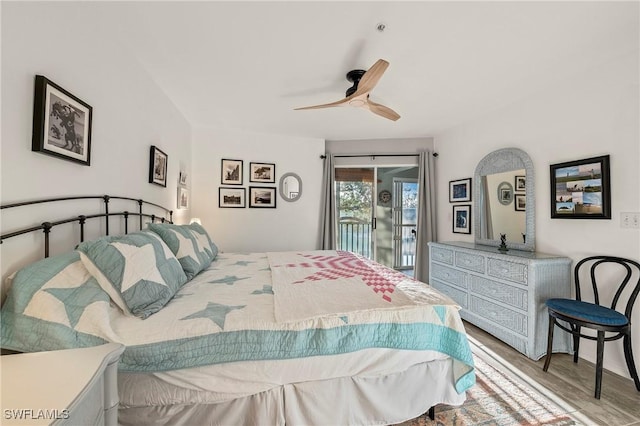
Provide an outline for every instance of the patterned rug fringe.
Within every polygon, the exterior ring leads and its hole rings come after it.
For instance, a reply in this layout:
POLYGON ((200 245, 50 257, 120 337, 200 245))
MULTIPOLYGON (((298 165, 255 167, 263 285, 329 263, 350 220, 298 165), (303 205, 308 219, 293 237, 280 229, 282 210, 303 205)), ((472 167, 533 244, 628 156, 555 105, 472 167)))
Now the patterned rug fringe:
POLYGON ((467 391, 467 399, 462 406, 437 405, 435 411, 435 421, 430 420, 426 413, 416 418, 403 423, 399 426, 489 426, 552 425, 561 426, 594 424, 587 419, 582 417, 576 410, 550 391, 527 376, 489 350, 481 346, 474 339, 470 338, 476 369, 476 385, 467 391))

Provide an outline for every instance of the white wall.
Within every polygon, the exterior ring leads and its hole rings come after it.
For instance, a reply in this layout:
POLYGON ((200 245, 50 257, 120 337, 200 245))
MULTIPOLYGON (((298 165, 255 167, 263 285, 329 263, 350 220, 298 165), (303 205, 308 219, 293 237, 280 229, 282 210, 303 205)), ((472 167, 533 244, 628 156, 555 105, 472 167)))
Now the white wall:
MULTIPOLYGON (((101 8, 94 4, 52 2, 48 3, 2 2, 2 85, 1 202, 5 203, 68 195, 113 195, 140 198, 175 209, 176 205, 178 173, 181 167, 190 172, 191 152, 191 126, 172 103, 123 47, 113 43, 109 33, 114 29, 107 18, 87 22, 78 15, 101 15, 101 8), (36 74, 43 75, 80 98, 93 107, 93 128, 91 140, 91 163, 89 167, 31 151, 34 80, 36 74), (150 145, 156 145, 168 155, 168 175, 166 188, 148 183, 150 145), (73 25, 60 24, 73 21, 73 25)), ((43 255, 41 249, 36 249, 30 258, 24 255, 23 236, 3 242, 0 246, 2 261, 2 278, 18 266, 43 255)), ((64 218, 68 211, 58 213, 57 208, 48 206, 43 216, 30 218, 22 208, 18 214, 3 210, 2 232, 14 230, 19 218, 23 226, 38 224, 43 221, 64 218)), ((24 241, 25 246, 34 244, 42 238, 40 232, 24 241)), ((176 211, 173 218, 179 222, 189 215, 187 211, 176 211)), ((95 209, 101 208, 97 201, 95 209)))
POLYGON ((320 200, 323 162, 320 156, 324 154, 324 140, 320 139, 264 134, 224 128, 193 128, 193 152, 192 217, 198 217, 220 249, 229 252, 254 252, 300 250, 311 250, 316 248, 320 218, 320 200), (295 202, 285 202, 278 193, 276 208, 249 208, 248 196, 249 186, 264 186, 277 187, 280 177, 289 171, 300 175, 303 184, 301 197, 295 202), (243 160, 243 186, 247 193, 247 208, 219 208, 218 194, 221 183, 221 159, 243 160), (276 182, 272 184, 254 183, 249 182, 249 162, 275 163, 276 182))
MULTIPOLYGON (((558 82, 533 96, 502 110, 489 113, 476 121, 436 135, 436 148, 440 155, 437 160, 438 236, 440 241, 462 240, 473 241, 473 235, 465 236, 451 233, 451 206, 448 202, 448 181, 473 176, 477 162, 494 149, 516 147, 526 151, 534 162, 535 177, 536 247, 538 251, 568 256, 575 261, 592 254, 609 254, 640 260, 640 230, 620 228, 620 212, 640 212, 640 162, 639 53, 637 49, 610 62, 558 82), (549 165, 607 154, 611 156, 611 188, 612 220, 571 220, 550 218, 550 188, 549 165)), ((628 377, 621 343, 607 343, 604 361, 606 368, 628 377)), ((582 340, 579 355, 591 361, 595 360, 595 344, 582 340)), ((640 365, 640 339, 634 339, 635 362, 640 365)), ((640 306, 637 306, 632 323, 640 325, 640 306)))

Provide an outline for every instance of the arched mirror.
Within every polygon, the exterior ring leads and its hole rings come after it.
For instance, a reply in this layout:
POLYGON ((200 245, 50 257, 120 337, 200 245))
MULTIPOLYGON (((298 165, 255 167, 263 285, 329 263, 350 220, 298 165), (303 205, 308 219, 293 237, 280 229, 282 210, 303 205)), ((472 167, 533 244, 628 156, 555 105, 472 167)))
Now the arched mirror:
POLYGON ((297 201, 301 197, 302 193, 302 181, 300 177, 295 173, 288 172, 288 173, 283 174, 279 181, 279 191, 281 196, 285 201, 292 202, 297 201))
POLYGON ((517 148, 506 148, 492 152, 484 157, 477 165, 474 176, 473 189, 475 201, 474 206, 475 243, 499 247, 501 235, 506 235, 506 243, 508 248, 531 251, 535 251, 534 175, 533 164, 527 153, 517 148))

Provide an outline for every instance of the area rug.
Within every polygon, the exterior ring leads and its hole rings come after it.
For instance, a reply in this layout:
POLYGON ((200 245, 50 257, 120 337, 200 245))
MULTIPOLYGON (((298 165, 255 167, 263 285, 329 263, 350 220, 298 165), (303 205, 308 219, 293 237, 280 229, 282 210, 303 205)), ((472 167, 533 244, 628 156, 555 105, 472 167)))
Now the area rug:
POLYGON ((563 426, 592 424, 589 420, 582 417, 571 407, 552 393, 522 374, 518 374, 518 370, 491 352, 473 343, 472 348, 476 370, 476 385, 467 391, 467 399, 462 406, 437 405, 435 411, 435 420, 431 420, 426 413, 420 417, 404 422, 400 426, 469 426, 474 425, 491 426, 552 425, 563 426))

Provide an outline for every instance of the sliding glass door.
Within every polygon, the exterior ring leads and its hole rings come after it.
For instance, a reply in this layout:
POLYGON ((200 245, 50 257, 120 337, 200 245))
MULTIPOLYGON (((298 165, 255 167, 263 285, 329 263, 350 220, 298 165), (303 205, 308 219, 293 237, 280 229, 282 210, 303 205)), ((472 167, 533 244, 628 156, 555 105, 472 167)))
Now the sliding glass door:
POLYGON ((393 267, 399 270, 412 270, 415 265, 415 252, 417 217, 418 186, 417 179, 397 178, 393 178, 393 215, 392 219, 393 233, 393 252, 394 256, 393 267))
POLYGON ((352 251, 390 267, 401 270, 412 270, 415 262, 415 242, 417 218, 417 180, 418 168, 416 164, 385 166, 335 166, 335 186, 337 213, 337 248, 341 250, 352 251))
POLYGON ((341 250, 349 251, 360 254, 368 258, 374 259, 374 240, 375 222, 373 194, 375 190, 375 184, 374 180, 375 172, 374 168, 335 168, 335 191, 336 195, 338 240, 337 247, 341 250))

